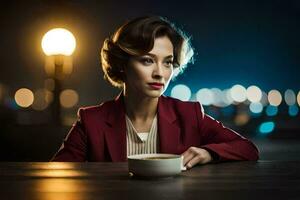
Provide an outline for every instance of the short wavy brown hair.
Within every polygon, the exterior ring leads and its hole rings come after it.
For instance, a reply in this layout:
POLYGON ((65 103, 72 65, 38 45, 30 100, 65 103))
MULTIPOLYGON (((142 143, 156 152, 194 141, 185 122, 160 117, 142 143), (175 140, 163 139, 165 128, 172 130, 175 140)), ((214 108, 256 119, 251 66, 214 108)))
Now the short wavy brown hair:
POLYGON ((194 51, 190 44, 190 39, 184 33, 173 24, 166 19, 159 16, 148 16, 136 18, 124 24, 110 37, 105 39, 101 52, 101 63, 104 74, 104 78, 110 82, 113 86, 122 87, 124 82, 124 69, 127 65, 129 60, 132 56, 140 56, 145 54, 152 50, 155 38, 166 36, 170 39, 173 45, 173 49, 174 58, 173 60, 174 74, 173 78, 183 72, 189 62, 193 61, 193 57, 194 51))

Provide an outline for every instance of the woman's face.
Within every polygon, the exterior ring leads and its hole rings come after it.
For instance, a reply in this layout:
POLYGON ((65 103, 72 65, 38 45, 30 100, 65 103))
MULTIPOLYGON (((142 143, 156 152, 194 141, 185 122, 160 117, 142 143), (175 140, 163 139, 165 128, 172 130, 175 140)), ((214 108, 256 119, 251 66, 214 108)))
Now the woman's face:
POLYGON ((135 95, 155 98, 161 96, 165 90, 166 90, 173 73, 173 45, 168 37, 164 36, 155 39, 153 49, 145 55, 130 58, 128 65, 125 69, 125 85, 126 89, 131 95, 135 95))

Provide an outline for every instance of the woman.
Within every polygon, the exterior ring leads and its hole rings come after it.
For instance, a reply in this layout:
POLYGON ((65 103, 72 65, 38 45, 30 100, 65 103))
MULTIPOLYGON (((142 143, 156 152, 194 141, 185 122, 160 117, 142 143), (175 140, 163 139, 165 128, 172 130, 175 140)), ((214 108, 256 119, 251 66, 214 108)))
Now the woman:
POLYGON ((171 23, 158 16, 136 18, 120 27, 111 38, 106 39, 101 51, 101 59, 104 76, 112 85, 122 88, 121 94, 112 101, 105 102, 100 105, 78 109, 78 119, 66 137, 60 149, 51 161, 109 161, 118 162, 127 160, 127 156, 142 153, 165 153, 182 154, 184 158, 184 164, 188 169, 197 164, 234 160, 258 160, 258 150, 252 142, 205 114, 200 102, 185 102, 162 95, 166 89, 171 79, 180 73, 192 58, 193 52, 187 37, 171 23))

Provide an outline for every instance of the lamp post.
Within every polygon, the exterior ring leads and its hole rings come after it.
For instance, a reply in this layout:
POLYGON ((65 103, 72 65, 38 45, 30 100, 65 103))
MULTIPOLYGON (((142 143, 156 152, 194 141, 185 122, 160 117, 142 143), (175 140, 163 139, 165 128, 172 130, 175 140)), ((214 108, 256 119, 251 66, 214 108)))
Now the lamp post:
POLYGON ((75 38, 71 32, 65 29, 61 28, 56 28, 50 30, 43 36, 41 44, 43 51, 46 56, 45 69, 48 75, 52 78, 54 82, 53 95, 53 100, 51 106, 52 118, 53 122, 57 125, 61 125, 61 110, 60 101, 59 97, 62 90, 62 82, 66 75, 70 74, 72 71, 72 58, 71 56, 74 51, 76 47, 76 42, 75 38))

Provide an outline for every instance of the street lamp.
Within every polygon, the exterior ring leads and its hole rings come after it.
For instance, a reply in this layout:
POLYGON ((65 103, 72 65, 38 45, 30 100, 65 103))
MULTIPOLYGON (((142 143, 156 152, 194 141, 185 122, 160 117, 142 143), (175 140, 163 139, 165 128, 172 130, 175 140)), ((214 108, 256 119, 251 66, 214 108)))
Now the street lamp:
POLYGON ((41 44, 44 54, 45 52, 46 58, 45 69, 48 75, 54 80, 53 97, 53 101, 51 106, 52 108, 52 116, 55 124, 60 125, 61 123, 61 110, 59 97, 62 90, 62 81, 66 76, 72 72, 72 58, 71 56, 74 51, 76 47, 76 40, 72 33, 66 29, 60 28, 56 28, 50 30, 43 36, 41 44))

